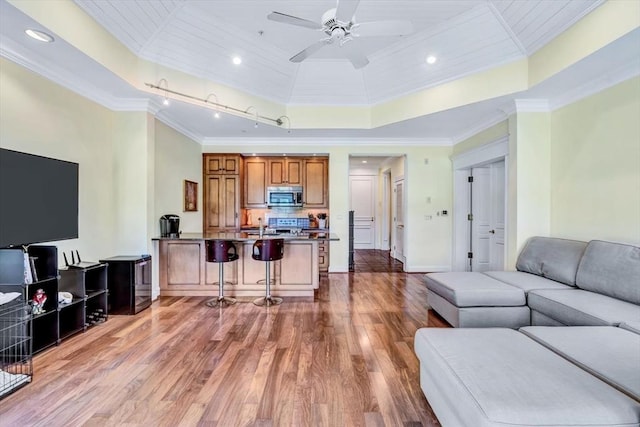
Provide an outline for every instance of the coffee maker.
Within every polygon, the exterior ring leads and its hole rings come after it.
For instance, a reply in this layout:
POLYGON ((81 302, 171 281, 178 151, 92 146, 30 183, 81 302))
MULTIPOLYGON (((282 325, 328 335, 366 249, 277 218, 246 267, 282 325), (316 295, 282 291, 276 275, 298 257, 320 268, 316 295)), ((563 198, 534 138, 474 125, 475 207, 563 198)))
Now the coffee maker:
POLYGON ((175 238, 179 237, 180 217, 176 215, 172 214, 164 214, 160 219, 160 229, 161 237, 166 237, 175 238))

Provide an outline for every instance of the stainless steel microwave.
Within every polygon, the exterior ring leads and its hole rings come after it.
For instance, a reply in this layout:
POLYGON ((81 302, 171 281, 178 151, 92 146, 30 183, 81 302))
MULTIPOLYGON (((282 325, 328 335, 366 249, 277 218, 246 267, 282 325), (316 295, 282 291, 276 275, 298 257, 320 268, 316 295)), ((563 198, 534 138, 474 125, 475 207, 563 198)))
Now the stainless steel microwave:
POLYGON ((267 203, 268 207, 303 207, 303 191, 302 186, 269 186, 267 189, 267 203))

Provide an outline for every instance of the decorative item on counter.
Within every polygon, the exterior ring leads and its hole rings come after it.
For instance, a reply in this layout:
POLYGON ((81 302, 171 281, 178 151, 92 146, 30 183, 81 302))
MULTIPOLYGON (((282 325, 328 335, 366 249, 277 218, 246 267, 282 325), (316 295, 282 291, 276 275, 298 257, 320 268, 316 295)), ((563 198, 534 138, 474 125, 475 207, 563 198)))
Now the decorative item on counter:
POLYGON ((320 229, 324 229, 326 228, 326 224, 327 214, 325 213, 319 213, 317 214, 318 220, 318 228, 320 229))
POLYGON ((314 214, 313 213, 309 213, 308 215, 309 223, 309 227, 312 228, 317 228, 318 226, 318 224, 314 214))
POLYGON ((247 210, 246 213, 246 225, 251 226, 252 224, 252 214, 250 210, 247 210))
POLYGON ((44 307, 45 301, 46 303, 47 298, 46 294, 43 289, 38 289, 34 295, 32 299, 32 314, 37 315, 45 312, 44 307))

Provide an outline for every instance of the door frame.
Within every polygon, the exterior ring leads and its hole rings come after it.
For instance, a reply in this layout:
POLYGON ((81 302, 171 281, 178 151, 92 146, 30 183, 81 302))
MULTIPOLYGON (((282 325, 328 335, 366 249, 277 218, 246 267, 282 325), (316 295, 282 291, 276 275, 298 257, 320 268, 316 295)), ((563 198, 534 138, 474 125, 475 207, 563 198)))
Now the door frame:
POLYGON ((392 219, 391 204, 392 198, 391 168, 387 168, 381 172, 382 176, 382 183, 381 218, 380 230, 379 249, 391 251, 391 233, 392 219))
POLYGON ((406 249, 407 245, 405 244, 406 240, 406 219, 407 215, 406 208, 406 182, 404 174, 403 175, 399 175, 394 178, 392 187, 393 191, 392 212, 392 217, 397 217, 397 211, 394 207, 398 205, 396 201, 397 195, 395 191, 397 183, 402 181, 402 199, 401 201, 403 217, 402 225, 403 224, 402 254, 401 259, 396 258, 395 248, 397 245, 397 235, 396 231, 397 227, 395 221, 392 222, 391 245, 391 251, 390 251, 392 258, 399 260, 406 266, 406 257, 407 259, 406 249))
MULTIPOLYGON (((508 165, 509 156, 508 135, 479 147, 452 157, 453 169, 453 234, 452 257, 452 271, 468 271, 470 267, 468 258, 469 244, 471 237, 467 216, 470 211, 470 193, 469 184, 467 179, 470 173, 470 169, 483 166, 503 160, 505 164, 504 172, 505 176, 505 185, 507 185, 509 173, 508 165)), ((508 220, 505 224, 504 264, 506 266, 506 255, 508 251, 508 220)), ((505 190, 505 219, 508 219, 509 193, 505 190)))

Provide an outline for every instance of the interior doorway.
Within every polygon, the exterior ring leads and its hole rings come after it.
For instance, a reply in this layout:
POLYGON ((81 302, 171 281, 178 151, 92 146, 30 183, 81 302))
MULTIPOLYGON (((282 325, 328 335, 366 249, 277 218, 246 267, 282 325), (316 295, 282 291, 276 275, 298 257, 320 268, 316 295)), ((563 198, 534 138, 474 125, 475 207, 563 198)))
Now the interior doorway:
POLYGON ((405 208, 404 176, 401 176, 396 178, 394 182, 393 199, 393 213, 394 235, 391 256, 395 259, 403 263, 406 261, 404 251, 405 229, 405 208))
POLYGON ((452 271, 471 271, 504 270, 508 251, 508 229, 507 225, 508 211, 508 196, 507 185, 509 157, 508 148, 508 136, 453 157, 454 176, 453 237, 452 271))
MULTIPOLYGON (((398 235, 394 218, 396 209, 395 184, 397 177, 404 177, 405 155, 389 154, 387 155, 350 156, 349 163, 349 196, 350 210, 354 211, 350 238, 354 251, 355 271, 375 271, 384 272, 403 271, 403 265, 406 255, 398 251, 398 260, 393 255, 398 235)), ((403 199, 404 184, 400 194, 403 199)), ((404 217, 400 224, 404 227, 404 217)), ((405 209, 401 208, 401 214, 405 209)))

